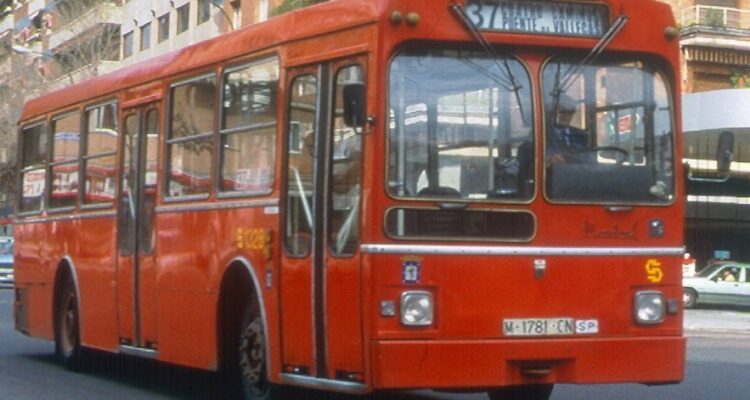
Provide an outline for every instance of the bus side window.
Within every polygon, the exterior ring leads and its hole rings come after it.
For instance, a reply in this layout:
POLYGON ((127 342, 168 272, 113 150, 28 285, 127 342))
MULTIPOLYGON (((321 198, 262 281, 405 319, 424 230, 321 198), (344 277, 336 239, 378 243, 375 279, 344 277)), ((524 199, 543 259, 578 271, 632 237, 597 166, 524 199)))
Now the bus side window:
POLYGON ((85 149, 83 154, 84 162, 81 180, 84 186, 83 204, 109 204, 113 202, 116 183, 116 154, 118 135, 117 103, 109 103, 104 105, 94 107, 86 111, 85 149))
POLYGON ((272 190, 274 175, 276 134, 277 94, 279 71, 278 59, 274 58, 231 69, 224 75, 222 90, 222 111, 220 137, 221 143, 219 188, 221 192, 232 192, 253 195, 267 194, 272 190))
POLYGON ((171 103, 167 144, 168 149, 167 192, 167 197, 208 196, 211 190, 211 172, 213 149, 213 137, 217 83, 214 74, 198 77, 187 82, 176 84, 171 89, 170 99, 171 103))
POLYGON ((51 191, 49 201, 49 208, 61 208, 74 207, 77 201, 79 184, 79 178, 78 164, 80 145, 80 112, 73 112, 54 119, 52 127, 53 131, 51 170, 51 191))
POLYGON ((35 212, 40 211, 43 207, 43 201, 46 184, 46 170, 48 155, 48 142, 46 125, 43 123, 33 125, 22 128, 21 143, 22 148, 21 153, 20 173, 22 188, 20 196, 19 212, 35 212))

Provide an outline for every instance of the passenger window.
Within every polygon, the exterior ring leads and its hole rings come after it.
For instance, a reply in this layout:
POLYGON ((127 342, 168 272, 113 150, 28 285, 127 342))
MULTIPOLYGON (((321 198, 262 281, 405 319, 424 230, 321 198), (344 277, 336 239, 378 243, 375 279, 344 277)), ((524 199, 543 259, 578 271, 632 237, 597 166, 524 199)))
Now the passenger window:
POLYGON ((223 192, 236 192, 250 194, 262 194, 271 192, 274 179, 277 97, 279 69, 278 60, 272 59, 233 69, 225 74, 222 91, 221 148, 220 158, 220 180, 219 189, 223 192))
POLYGON ((80 115, 77 111, 53 120, 52 128, 53 136, 53 144, 51 168, 51 179, 50 208, 60 208, 75 207, 79 185, 79 177, 78 164, 80 145, 80 115))
POLYGON ((83 173, 82 180, 85 184, 83 204, 111 204, 115 198, 116 174, 116 153, 118 134, 117 103, 110 103, 89 109, 86 113, 86 132, 83 173))
POLYGON ((43 122, 35 125, 24 127, 22 130, 21 143, 22 149, 21 172, 22 192, 20 199, 19 208, 21 212, 29 212, 40 211, 43 206, 43 201, 46 185, 46 166, 48 155, 48 139, 46 126, 43 122))
POLYGON ((187 82, 174 85, 171 90, 170 101, 170 129, 167 143, 169 164, 166 189, 168 197, 207 196, 211 190, 211 172, 213 149, 213 136, 215 112, 216 90, 216 78, 214 74, 194 79, 187 82))

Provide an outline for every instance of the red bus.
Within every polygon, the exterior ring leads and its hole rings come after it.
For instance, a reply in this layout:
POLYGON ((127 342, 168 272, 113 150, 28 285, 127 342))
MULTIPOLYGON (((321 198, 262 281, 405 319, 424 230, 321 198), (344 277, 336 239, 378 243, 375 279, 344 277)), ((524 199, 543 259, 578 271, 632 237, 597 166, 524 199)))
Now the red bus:
POLYGON ((668 5, 649 0, 564 1, 466 0, 329 0, 76 85, 27 103, 19 125, 19 187, 23 188, 16 210, 15 328, 26 335, 54 340, 60 360, 75 369, 87 348, 137 355, 175 364, 226 372, 250 399, 273 398, 282 384, 357 394, 386 389, 486 390, 492 399, 547 399, 556 383, 678 383, 684 376, 685 339, 682 335, 681 277, 684 201, 681 161, 678 31, 668 5))

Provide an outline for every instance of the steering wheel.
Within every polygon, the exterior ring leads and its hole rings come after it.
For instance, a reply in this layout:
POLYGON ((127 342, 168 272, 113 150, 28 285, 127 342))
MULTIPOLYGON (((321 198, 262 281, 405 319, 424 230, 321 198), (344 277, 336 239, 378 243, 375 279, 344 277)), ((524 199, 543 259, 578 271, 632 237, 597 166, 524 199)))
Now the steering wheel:
POLYGON ((622 148, 615 146, 596 146, 582 150, 582 152, 591 152, 596 153, 608 151, 612 151, 617 152, 622 154, 622 158, 616 160, 617 164, 621 164, 629 158, 629 152, 622 148))

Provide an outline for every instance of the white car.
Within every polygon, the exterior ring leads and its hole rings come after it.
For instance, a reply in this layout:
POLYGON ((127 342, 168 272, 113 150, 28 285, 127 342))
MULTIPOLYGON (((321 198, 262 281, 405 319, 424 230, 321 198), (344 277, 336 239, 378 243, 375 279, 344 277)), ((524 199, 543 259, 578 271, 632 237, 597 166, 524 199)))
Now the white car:
POLYGON ((13 259, 13 237, 0 236, 0 287, 12 287, 14 282, 13 259))
POLYGON ((685 308, 691 308, 697 304, 717 304, 750 306, 750 264, 727 261, 709 265, 693 277, 683 277, 683 302, 685 308))

